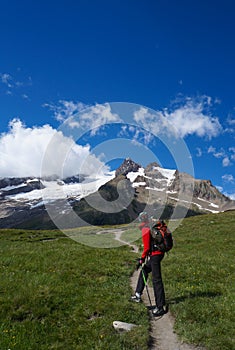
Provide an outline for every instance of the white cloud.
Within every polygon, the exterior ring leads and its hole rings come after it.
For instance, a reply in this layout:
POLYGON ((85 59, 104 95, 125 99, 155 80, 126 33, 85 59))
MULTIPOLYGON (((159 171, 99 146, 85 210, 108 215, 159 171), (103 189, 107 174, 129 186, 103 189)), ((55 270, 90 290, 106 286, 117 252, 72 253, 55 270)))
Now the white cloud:
POLYGON ((43 106, 48 108, 53 111, 55 119, 68 125, 71 129, 80 128, 86 131, 91 131, 91 135, 95 135, 101 127, 107 123, 112 123, 121 121, 120 117, 116 114, 111 112, 111 107, 109 103, 100 104, 96 104, 92 106, 89 106, 79 102, 60 100, 58 105, 50 104, 44 104, 43 106))
POLYGON ((184 105, 179 106, 172 111, 166 109, 162 111, 156 111, 156 113, 151 113, 147 108, 141 107, 138 111, 134 113, 134 120, 148 130, 153 132, 155 134, 166 132, 174 134, 177 137, 181 137, 183 138, 194 134, 200 137, 206 137, 211 138, 219 135, 222 130, 222 127, 217 117, 213 117, 204 111, 211 106, 211 98, 207 97, 208 98, 203 97, 200 102, 188 98, 184 105))
MULTIPOLYGON (((177 107, 173 110, 165 109, 153 112, 144 107, 140 107, 134 114, 134 120, 139 126, 156 135, 163 133, 168 134, 170 133, 177 137, 186 137, 193 134, 202 137, 212 138, 218 135, 222 131, 222 127, 219 122, 218 118, 211 116, 207 110, 211 108, 212 102, 212 97, 202 95, 200 99, 194 100, 191 98, 187 98, 184 103, 177 107)), ((97 104, 90 106, 85 105, 79 102, 60 100, 58 104, 44 104, 43 106, 52 110, 56 119, 61 122, 65 122, 71 128, 81 128, 85 130, 92 130, 91 135, 96 134, 101 126, 107 123, 121 122, 121 118, 116 114, 112 112, 111 107, 109 103, 97 104)), ((145 142, 148 142, 147 137, 145 142)))
POLYGON ((235 126, 235 119, 234 119, 230 116, 227 120, 228 124, 233 126, 234 124, 235 126))
MULTIPOLYGON (((225 192, 222 186, 216 186, 217 189, 226 196, 230 198, 231 200, 235 200, 235 192, 233 193, 232 194, 231 190, 229 194, 226 190, 225 192)), ((222 176, 222 180, 226 183, 228 183, 233 184, 235 180, 233 176, 234 175, 228 174, 226 174, 222 176)))
POLYGON ((67 119, 71 117, 75 114, 79 112, 86 107, 85 106, 83 103, 79 102, 76 103, 72 101, 60 100, 58 104, 48 103, 43 104, 43 107, 46 107, 53 111, 55 119, 59 121, 59 122, 63 122, 67 119))
POLYGON ((48 125, 30 128, 25 127, 19 119, 13 119, 9 125, 9 132, 5 133, 0 136, 0 177, 7 177, 40 176, 42 164, 44 164, 44 170, 42 175, 52 175, 56 174, 60 177, 65 177, 77 174, 81 172, 84 174, 97 174, 97 169, 107 170, 102 162, 97 158, 91 154, 89 146, 83 147, 74 143, 72 139, 64 136, 61 131, 59 132, 48 125), (49 142, 51 151, 48 158, 45 164, 45 153, 48 149, 49 142))
POLYGON ((164 113, 160 111, 155 111, 157 112, 153 113, 146 108, 144 107, 140 107, 140 109, 134 112, 134 121, 144 129, 156 135, 166 132, 168 125, 167 119, 164 117, 164 113))
POLYGON ((228 126, 228 127, 225 128, 224 132, 232 135, 235 133, 235 127, 234 129, 235 123, 235 118, 231 115, 229 115, 226 121, 228 126))
POLYGON ((26 94, 22 94, 22 98, 26 100, 29 100, 29 96, 26 94))
POLYGON ((6 73, 0 73, 0 78, 2 83, 4 84, 9 88, 11 88, 13 85, 13 79, 10 74, 6 73))
MULTIPOLYGON (((0 83, 2 83, 4 87, 6 95, 11 96, 15 94, 17 90, 23 90, 21 89, 32 85, 32 77, 24 78, 23 81, 16 80, 16 78, 10 74, 8 73, 0 73, 0 83)), ((22 92, 20 96, 24 99, 29 99, 28 95, 22 92)))
POLYGON ((226 174, 222 176, 222 179, 226 182, 230 183, 234 183, 235 181, 235 180, 232 174, 226 174))
POLYGON ((232 160, 235 160, 235 147, 230 147, 229 150, 231 152, 231 156, 230 156, 232 160))
POLYGON ((219 122, 218 118, 207 115, 203 112, 203 108, 202 104, 195 104, 190 101, 184 106, 176 110, 171 113, 167 113, 166 116, 169 122, 175 127, 177 134, 181 137, 185 137, 189 135, 195 134, 200 137, 205 137, 211 138, 217 136, 221 132, 222 128, 219 122))
POLYGON ((229 157, 225 156, 222 161, 223 168, 224 167, 226 167, 231 165, 232 163, 230 161, 229 157))
POLYGON ((216 151, 215 147, 211 146, 208 148, 208 153, 214 153, 216 151))
POLYGON ((108 123, 114 123, 119 122, 121 121, 120 117, 116 114, 112 113, 110 104, 108 103, 104 103, 106 104, 97 104, 93 106, 89 107, 84 110, 83 110, 75 116, 67 121, 68 125, 72 122, 76 121, 79 123, 79 127, 81 127, 86 130, 90 130, 91 131, 91 135, 95 135, 98 131, 99 128, 108 123))
POLYGON ((133 144, 139 145, 140 143, 145 145, 149 145, 150 142, 154 142, 153 134, 143 129, 133 125, 125 125, 121 127, 121 130, 118 135, 121 137, 131 139, 133 144))
POLYGON ((198 147, 196 148, 197 152, 196 156, 199 157, 203 156, 202 155, 202 151, 201 148, 198 147))
POLYGON ((221 150, 217 152, 213 152, 215 153, 213 154, 215 158, 221 158, 226 157, 225 152, 222 148, 221 150))
POLYGON ((215 158, 219 159, 222 158, 222 163, 223 167, 231 166, 233 161, 235 160, 235 148, 233 147, 228 148, 228 150, 226 151, 222 148, 221 147, 218 151, 215 147, 211 146, 210 145, 207 152, 212 154, 215 158))
POLYGON ((216 184, 216 188, 222 193, 223 193, 223 187, 221 186, 217 186, 216 184))

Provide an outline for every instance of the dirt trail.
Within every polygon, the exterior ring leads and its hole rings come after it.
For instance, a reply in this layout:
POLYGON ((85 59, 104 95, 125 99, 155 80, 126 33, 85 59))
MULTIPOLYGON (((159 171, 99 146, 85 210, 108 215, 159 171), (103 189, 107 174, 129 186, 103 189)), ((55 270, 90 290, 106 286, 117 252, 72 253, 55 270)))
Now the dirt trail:
MULTIPOLYGON (((161 317, 156 318, 151 315, 151 332, 150 330, 151 342, 152 344, 149 349, 152 350, 206 350, 199 347, 180 342, 174 330, 174 319, 169 310, 168 313, 161 317)), ((135 271, 131 279, 131 286, 134 292, 136 285, 139 274, 139 271, 135 271)), ((142 299, 146 306, 150 307, 149 300, 145 289, 142 298, 142 299)), ((148 285, 148 289, 152 303, 154 304, 154 298, 153 289, 148 285)))
MULTIPOLYGON (((201 347, 199 347, 180 342, 174 330, 174 319, 169 310, 169 312, 162 317, 156 318, 151 315, 151 329, 150 333, 151 339, 151 345, 149 350, 206 350, 201 347)), ((138 253, 138 246, 125 242, 121 238, 122 232, 125 232, 121 230, 112 230, 115 234, 115 239, 130 246, 133 253, 138 253)), ((134 292, 136 286, 138 277, 139 275, 139 271, 135 271, 131 279, 130 284, 134 292)), ((150 307, 148 297, 145 289, 142 298, 145 305, 150 307)), ((153 304, 154 304, 154 299, 153 288, 148 286, 149 293, 153 304)))
POLYGON ((122 240, 121 237, 121 236, 124 231, 125 230, 116 230, 115 233, 115 239, 122 243, 131 247, 133 252, 136 253, 138 253, 138 247, 135 245, 128 242, 122 240))

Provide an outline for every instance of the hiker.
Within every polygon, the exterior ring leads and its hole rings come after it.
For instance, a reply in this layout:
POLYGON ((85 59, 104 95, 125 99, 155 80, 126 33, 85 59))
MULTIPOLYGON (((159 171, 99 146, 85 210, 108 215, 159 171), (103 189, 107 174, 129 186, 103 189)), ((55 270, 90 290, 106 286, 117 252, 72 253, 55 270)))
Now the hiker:
POLYGON ((156 306, 152 311, 154 316, 162 316, 165 312, 164 308, 165 304, 165 296, 164 287, 161 274, 161 262, 164 256, 164 252, 158 251, 151 251, 151 236, 150 227, 151 225, 149 217, 145 211, 139 214, 140 223, 139 227, 142 232, 142 239, 144 247, 141 257, 138 260, 137 267, 136 265, 137 271, 141 266, 141 269, 138 280, 136 288, 135 295, 130 298, 136 302, 140 302, 141 298, 149 273, 152 272, 152 278, 154 294, 155 298, 156 306), (145 281, 144 282, 143 273, 145 277, 145 281))

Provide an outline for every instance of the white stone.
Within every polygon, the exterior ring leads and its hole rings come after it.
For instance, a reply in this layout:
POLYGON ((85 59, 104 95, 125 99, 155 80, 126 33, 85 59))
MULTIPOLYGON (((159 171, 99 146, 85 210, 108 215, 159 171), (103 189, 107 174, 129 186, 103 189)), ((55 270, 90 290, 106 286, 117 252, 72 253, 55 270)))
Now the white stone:
POLYGON ((118 331, 122 332, 123 331, 129 331, 135 327, 137 326, 135 324, 127 323, 119 321, 114 321, 113 323, 113 327, 118 331))

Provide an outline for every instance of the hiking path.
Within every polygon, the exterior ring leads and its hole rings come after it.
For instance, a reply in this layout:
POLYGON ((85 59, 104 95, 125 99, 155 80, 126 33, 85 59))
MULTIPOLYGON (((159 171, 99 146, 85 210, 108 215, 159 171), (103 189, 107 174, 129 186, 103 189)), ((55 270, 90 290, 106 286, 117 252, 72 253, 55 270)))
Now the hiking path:
MULTIPOLYGON (((204 348, 184 343, 179 340, 174 330, 174 318, 169 310, 164 316, 158 317, 150 316, 151 327, 150 328, 150 334, 151 344, 148 350, 205 350, 204 348)), ((131 249, 133 254, 138 254, 138 247, 135 245, 122 240, 121 236, 124 230, 113 230, 116 240, 123 244, 127 244, 131 249)), ((139 274, 139 271, 135 271, 131 278, 130 283, 134 293, 137 282, 139 274)), ((142 296, 142 299, 145 305, 150 309, 149 300, 145 289, 142 296)), ((150 285, 148 288, 149 294, 154 306, 154 298, 153 289, 150 285)))

